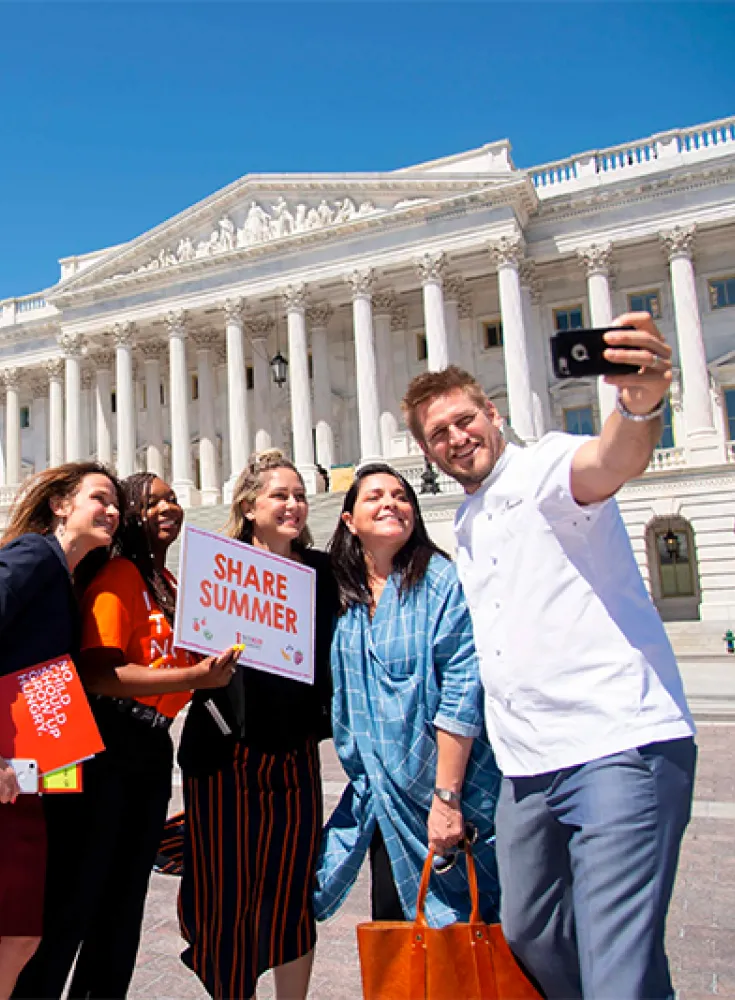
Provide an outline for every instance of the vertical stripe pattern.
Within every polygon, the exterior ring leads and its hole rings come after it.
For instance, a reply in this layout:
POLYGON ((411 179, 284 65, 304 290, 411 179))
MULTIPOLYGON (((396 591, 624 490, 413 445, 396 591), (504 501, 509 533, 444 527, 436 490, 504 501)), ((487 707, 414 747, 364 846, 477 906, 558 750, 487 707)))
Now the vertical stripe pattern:
POLYGON ((186 777, 184 789, 186 813, 183 874, 179 902, 180 927, 188 946, 181 958, 199 977, 211 996, 219 1000, 252 997, 261 973, 298 958, 312 950, 317 939, 311 898, 323 815, 318 748, 312 741, 300 750, 268 754, 238 743, 231 764, 214 775, 186 777))

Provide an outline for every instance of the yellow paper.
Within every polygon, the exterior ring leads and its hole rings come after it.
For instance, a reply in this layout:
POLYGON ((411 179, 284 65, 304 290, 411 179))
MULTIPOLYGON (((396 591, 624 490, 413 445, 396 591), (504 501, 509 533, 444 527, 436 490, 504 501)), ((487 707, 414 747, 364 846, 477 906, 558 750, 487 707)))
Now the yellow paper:
POLYGON ((45 792, 74 792, 81 791, 81 766, 75 764, 44 775, 42 781, 42 790, 45 792))

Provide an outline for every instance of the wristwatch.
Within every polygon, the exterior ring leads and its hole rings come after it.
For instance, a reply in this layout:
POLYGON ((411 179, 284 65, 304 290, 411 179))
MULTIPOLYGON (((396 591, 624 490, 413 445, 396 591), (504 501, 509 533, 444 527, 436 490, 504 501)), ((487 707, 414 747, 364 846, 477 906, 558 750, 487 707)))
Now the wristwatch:
POLYGON ((449 789, 434 787, 434 795, 443 802, 446 803, 457 804, 461 802, 461 795, 449 789))

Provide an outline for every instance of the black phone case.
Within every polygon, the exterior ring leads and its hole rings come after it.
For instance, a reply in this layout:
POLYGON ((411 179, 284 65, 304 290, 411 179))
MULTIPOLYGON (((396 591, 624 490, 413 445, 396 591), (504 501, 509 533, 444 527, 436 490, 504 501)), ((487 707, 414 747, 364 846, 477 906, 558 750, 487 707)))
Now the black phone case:
POLYGON ((607 345, 602 337, 611 328, 583 329, 558 332, 550 338, 553 369, 556 377, 560 379, 589 377, 604 375, 630 374, 636 371, 638 366, 610 362, 602 356, 607 345))

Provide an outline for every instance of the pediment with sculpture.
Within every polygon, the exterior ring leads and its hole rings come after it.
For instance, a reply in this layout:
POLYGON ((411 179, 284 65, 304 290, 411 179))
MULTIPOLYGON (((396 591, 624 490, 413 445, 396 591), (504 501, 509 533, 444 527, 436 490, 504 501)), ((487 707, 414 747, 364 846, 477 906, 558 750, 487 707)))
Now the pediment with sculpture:
POLYGON ((191 269, 225 259, 274 251, 287 242, 308 242, 327 239, 334 235, 379 225, 383 220, 407 218, 460 201, 484 203, 498 199, 506 202, 524 198, 524 179, 508 175, 490 178, 433 178, 422 181, 412 178, 355 179, 347 184, 330 179, 314 182, 296 180, 276 186, 249 179, 223 190, 100 259, 98 263, 60 283, 59 294, 100 284, 136 282, 152 273, 174 268, 191 269))

